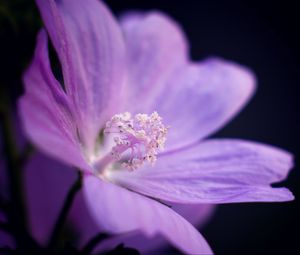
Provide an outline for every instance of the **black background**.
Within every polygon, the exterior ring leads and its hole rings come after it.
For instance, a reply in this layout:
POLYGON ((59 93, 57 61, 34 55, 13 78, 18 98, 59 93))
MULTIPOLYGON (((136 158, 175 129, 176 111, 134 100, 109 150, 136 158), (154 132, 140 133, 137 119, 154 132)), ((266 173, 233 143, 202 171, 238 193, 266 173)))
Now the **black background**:
MULTIPOLYGON (((223 130, 213 136, 239 138, 258 141, 282 147, 294 153, 296 157, 296 166, 300 164, 297 160, 297 155, 300 150, 299 97, 300 78, 299 49, 300 41, 298 37, 299 31, 299 12, 297 6, 291 2, 285 1, 278 3, 274 1, 212 1, 190 0, 181 1, 163 0, 106 0, 116 15, 130 9, 143 10, 162 10, 171 16, 181 24, 187 35, 191 48, 191 56, 193 60, 200 60, 210 56, 218 56, 235 61, 249 67, 256 73, 258 81, 258 89, 255 96, 243 112, 223 130)), ((215 215, 202 231, 216 254, 300 254, 299 244, 300 240, 299 229, 300 210, 297 201, 300 196, 299 187, 299 167, 295 167, 288 179, 283 184, 290 189, 296 197, 295 202, 275 204, 239 204, 219 205, 215 215)), ((1 0, 0 3, 5 10, 0 9, 0 71, 1 93, 9 91, 14 99, 21 93, 20 75, 29 60, 35 45, 35 37, 37 30, 41 24, 37 11, 32 1, 16 0, 9 1, 1 0)))

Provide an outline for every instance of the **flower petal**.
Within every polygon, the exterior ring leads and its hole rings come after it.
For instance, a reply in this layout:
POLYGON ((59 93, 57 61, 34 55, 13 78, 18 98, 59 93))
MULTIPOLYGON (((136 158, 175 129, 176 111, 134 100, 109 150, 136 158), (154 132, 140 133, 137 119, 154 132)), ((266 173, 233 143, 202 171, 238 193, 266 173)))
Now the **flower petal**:
MULTIPOLYGON (((202 227, 209 220, 213 213, 214 205, 210 204, 202 204, 190 205, 176 204, 172 203, 171 205, 173 210, 175 211, 188 221, 194 225, 198 229, 202 227)), ((136 234, 130 238, 124 239, 123 237, 123 242, 129 247, 133 247, 139 250, 140 254, 163 254, 162 252, 164 248, 167 248, 167 242, 160 236, 155 236, 150 239, 140 234, 136 234), (161 253, 157 252, 160 251, 161 253)))
MULTIPOLYGON (((95 252, 102 252, 106 250, 109 250, 121 243, 122 243, 126 246, 138 249, 141 254, 158 254, 157 252, 167 246, 167 241, 160 234, 153 237, 148 237, 144 235, 139 231, 136 232, 113 236, 107 240, 102 242, 96 247, 95 252)), ((104 231, 95 221, 87 207, 84 196, 83 191, 80 191, 77 195, 69 215, 69 221, 76 229, 79 234, 80 232, 80 246, 82 247, 89 241, 98 234, 104 231)), ((188 205, 176 204, 171 204, 173 210, 174 210, 184 218, 198 228, 201 227, 209 220, 213 213, 215 206, 211 204, 188 205)))
POLYGON ((263 145, 258 143, 233 140, 208 140, 197 145, 160 156, 155 167, 146 167, 138 170, 132 173, 124 170, 116 171, 108 171, 105 176, 112 181, 127 188, 152 197, 180 203, 220 203, 243 202, 258 202, 273 201, 275 202, 293 200, 293 196, 290 191, 284 188, 272 188, 270 184, 285 179, 292 166, 292 156, 288 153, 270 146, 263 145))
POLYGON ((102 2, 97 0, 85 0, 84 4, 79 0, 37 0, 37 3, 49 34, 60 59, 67 93, 72 99, 75 108, 77 112, 78 124, 80 123, 79 132, 86 146, 90 150, 94 149, 96 138, 99 134, 99 130, 112 115, 117 112, 120 105, 123 85, 126 77, 125 46, 121 31, 116 21, 110 12, 102 2))
POLYGON ((77 137, 72 110, 70 103, 60 85, 54 77, 51 70, 49 61, 47 45, 47 34, 42 30, 38 36, 34 59, 26 72, 24 76, 25 90, 25 95, 19 100, 19 112, 26 132, 31 141, 46 153, 71 165, 75 165, 84 169, 89 169, 81 155, 80 143, 77 137))
POLYGON ((36 240, 42 245, 46 245, 49 240, 51 234, 65 200, 65 198, 69 190, 76 179, 76 174, 71 168, 38 153, 33 155, 26 166, 25 173, 25 190, 30 226, 31 233, 36 240))
POLYGON ((2 155, 0 155, 0 201, 1 201, 8 198, 9 196, 9 184, 6 167, 6 163, 4 158, 3 155, 2 143, 1 136, 0 140, 0 144, 1 152, 2 155))
POLYGON ((130 98, 125 108, 130 111, 143 113, 147 109, 147 105, 151 102, 153 97, 165 84, 169 76, 177 67, 187 64, 187 58, 188 44, 184 35, 178 24, 162 13, 156 12, 144 13, 132 13, 125 15, 121 18, 121 25, 125 35, 127 48, 129 57, 130 79, 130 85, 129 94, 130 98))
POLYGON ((171 203, 172 209, 174 210, 183 217, 195 226, 197 227, 201 227, 205 225, 213 214, 214 210, 217 207, 213 204, 191 204, 193 205, 187 204, 179 204, 171 203))
MULTIPOLYGON (((8 184, 9 182, 7 176, 7 171, 5 161, 2 153, 0 156, 0 203, 1 203, 8 200, 9 194, 9 189, 8 184)), ((0 228, 0 247, 9 247, 14 248, 15 246, 15 242, 12 236, 5 231, 0 228)), ((4 214, 0 207, 0 222, 2 223, 6 223, 7 221, 7 215, 4 214)), ((0 143, 1 153, 2 151, 2 146, 3 140, 2 142, 2 137, 0 137, 0 143)))
POLYGON ((164 123, 170 126, 168 137, 166 144, 166 149, 169 150, 191 144, 210 135, 220 129, 236 115, 248 101, 253 93, 255 85, 255 79, 252 73, 248 69, 231 62, 219 59, 209 59, 197 64, 191 64, 175 72, 169 80, 164 89, 154 101, 152 106, 149 111, 157 111, 164 119, 164 123))
POLYGON ((174 245, 188 254, 212 254, 211 250, 206 242, 199 232, 189 223, 171 209, 155 201, 112 184, 103 181, 93 176, 86 176, 84 181, 85 195, 92 214, 101 227, 110 232, 119 233, 138 230, 142 230, 147 236, 153 236, 156 234, 161 234, 167 238, 174 245))
POLYGON ((172 149, 187 145, 208 136, 222 127, 241 110, 253 93, 255 85, 255 79, 252 73, 245 68, 236 64, 219 59, 210 59, 197 64, 188 61, 188 45, 181 29, 174 21, 162 13, 151 12, 147 14, 139 13, 131 13, 122 17, 121 25, 124 32, 129 53, 130 68, 130 84, 132 93, 126 110, 137 112, 150 113, 156 110, 163 117, 166 124, 170 125, 169 137, 167 143, 167 148, 172 149))
MULTIPOLYGON (((6 247, 8 248, 15 249, 16 246, 14 238, 8 233, 0 228, 0 248, 6 247)), ((5 216, 0 210, 0 222, 6 224, 7 220, 6 214, 5 216)), ((0 253, 3 254, 5 253, 0 253)))

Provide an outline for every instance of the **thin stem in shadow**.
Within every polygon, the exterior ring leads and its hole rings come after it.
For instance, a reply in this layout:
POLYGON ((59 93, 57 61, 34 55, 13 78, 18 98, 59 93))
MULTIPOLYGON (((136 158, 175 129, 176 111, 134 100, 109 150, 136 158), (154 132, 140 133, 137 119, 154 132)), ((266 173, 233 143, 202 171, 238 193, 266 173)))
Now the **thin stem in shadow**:
POLYGON ((63 206, 60 213, 53 230, 48 246, 50 250, 56 250, 58 245, 61 234, 69 211, 70 210, 76 195, 81 188, 82 186, 82 175, 81 171, 78 171, 78 178, 72 186, 69 191, 66 198, 63 206))

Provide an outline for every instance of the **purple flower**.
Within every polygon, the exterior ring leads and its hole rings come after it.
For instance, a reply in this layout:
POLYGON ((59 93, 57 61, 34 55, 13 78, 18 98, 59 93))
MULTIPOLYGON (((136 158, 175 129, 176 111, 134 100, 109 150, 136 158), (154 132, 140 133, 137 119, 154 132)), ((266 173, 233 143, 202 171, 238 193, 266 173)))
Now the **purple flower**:
MULTIPOLYGON (((75 172, 70 170, 70 168, 38 153, 29 161, 29 163, 26 168, 26 177, 25 179, 29 221, 30 223, 30 229, 33 236, 41 245, 47 245, 51 233, 69 188, 76 178, 75 172), (44 167, 41 169, 41 164, 44 167)), ((76 237, 78 248, 82 247, 95 236, 104 230, 95 224, 95 220, 91 216, 85 204, 84 197, 82 190, 77 196, 72 207, 67 221, 68 225, 72 227, 73 233, 76 237)), ((126 246, 138 248, 143 254, 147 252, 154 252, 166 245, 160 236, 149 240, 138 232, 110 238, 96 247, 98 252, 110 249, 123 242, 126 246)), ((193 224, 200 226, 204 224, 209 218, 214 207, 209 204, 205 204, 190 206, 186 205, 172 204, 172 208, 182 215, 193 224)))
MULTIPOLYGON (((25 165, 24 174, 24 198, 26 202, 29 230, 32 237, 44 248, 48 245, 51 235, 62 207, 63 207, 68 191, 76 179, 76 172, 71 170, 71 167, 49 158, 41 153, 37 152, 32 155, 25 165)), ((95 220, 91 216, 84 200, 84 195, 81 190, 74 200, 65 225, 72 230, 71 237, 67 235, 63 237, 72 239, 77 249, 81 249, 93 238, 104 230, 95 224, 95 220)), ((107 238, 95 247, 95 252, 103 252, 112 249, 123 242, 126 246, 136 248, 143 254, 157 254, 168 244, 159 236, 148 238, 138 231, 132 233, 127 233, 113 237, 107 238)), ((211 204, 188 205, 172 203, 172 208, 190 222, 198 227, 203 226, 209 219, 212 216, 215 206, 211 204)), ((7 169, 3 155, 0 155, 0 202, 4 202, 9 200, 9 195, 7 169)), ((0 247, 9 247, 13 249, 17 248, 13 236, 1 228, 0 231, 0 247)), ((24 138, 20 129, 17 119, 15 125, 15 131, 19 148, 24 148, 24 138)), ((0 209, 0 223, 3 224, 9 223, 6 210, 0 209)), ((0 136, 0 146, 2 141, 0 136)))
POLYGON ((219 59, 210 59, 197 64, 188 60, 188 47, 185 37, 177 24, 162 13, 132 13, 125 16, 118 23, 103 3, 95 0, 80 1, 76 0, 47 1, 37 0, 46 28, 61 64, 63 75, 63 85, 57 81, 51 70, 48 54, 47 33, 43 29, 39 34, 34 58, 24 77, 26 93, 20 100, 19 108, 26 132, 33 143, 46 153, 66 163, 77 167, 84 171, 84 195, 91 213, 102 228, 108 232, 119 233, 140 230, 148 236, 162 235, 178 248, 189 254, 212 254, 211 250, 203 237, 191 224, 164 203, 202 204, 262 201, 287 201, 293 199, 293 195, 286 188, 272 188, 270 184, 284 180, 292 166, 292 157, 289 153, 273 147, 251 142, 229 139, 204 140, 205 138, 220 129, 245 105, 254 91, 255 79, 250 71, 236 64, 219 59))

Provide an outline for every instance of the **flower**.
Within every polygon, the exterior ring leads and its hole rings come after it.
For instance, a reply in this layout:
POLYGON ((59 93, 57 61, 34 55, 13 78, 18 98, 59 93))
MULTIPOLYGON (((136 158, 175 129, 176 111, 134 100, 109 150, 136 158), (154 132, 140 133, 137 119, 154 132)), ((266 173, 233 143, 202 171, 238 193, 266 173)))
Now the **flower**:
MULTIPOLYGON (((43 246, 47 245, 54 225, 64 202, 68 190, 76 178, 76 174, 71 168, 53 160, 37 152, 28 163, 25 173, 26 194, 30 227, 31 232, 36 241, 43 246), (43 165, 42 169, 39 167, 43 165)), ((95 236, 103 231, 95 222, 85 204, 83 191, 81 191, 76 197, 68 218, 66 226, 72 230, 73 243, 77 248, 81 248, 95 236), (76 242, 73 240, 75 235, 76 242)), ((135 247, 142 253, 152 254, 165 246, 165 242, 159 237, 148 239, 139 232, 109 238, 97 246, 97 252, 102 252, 113 248, 122 242, 129 247, 135 247)), ((208 219, 212 212, 213 206, 208 204, 198 205, 193 206, 173 204, 172 208, 198 227, 204 224, 208 219)))
POLYGON ((225 60, 211 59, 198 63, 189 61, 187 42, 179 26, 164 14, 156 12, 148 13, 133 13, 123 16, 119 24, 103 3, 95 0, 85 0, 84 5, 78 0, 36 0, 47 30, 42 29, 38 36, 35 56, 24 76, 25 94, 20 100, 19 109, 27 135, 35 145, 46 153, 66 163, 80 168, 84 173, 84 196, 91 213, 102 228, 111 233, 119 233, 140 230, 148 236, 161 235, 187 254, 212 254, 211 250, 203 237, 191 224, 164 203, 201 204, 264 201, 286 201, 294 199, 292 193, 284 188, 272 188, 270 184, 284 179, 292 166, 292 155, 282 150, 258 143, 231 139, 205 139, 222 127, 247 103, 254 91, 255 81, 253 74, 246 68, 225 60), (47 32, 61 62, 64 81, 59 83, 52 73, 48 56, 47 32))
MULTIPOLYGON (((68 191, 76 179, 76 173, 68 166, 48 157, 36 150, 26 162, 24 170, 24 201, 26 205, 28 221, 28 228, 30 236, 32 236, 41 249, 46 248, 48 244, 62 207, 63 207, 68 191)), ((104 230, 96 225, 85 204, 83 192, 80 190, 74 201, 65 224, 66 229, 70 229, 70 231, 63 232, 63 238, 71 242, 75 249, 82 250, 87 244, 87 243, 104 230)), ((168 244, 159 236, 148 238, 137 231, 138 232, 113 236, 101 241, 95 248, 95 252, 106 252, 114 248, 122 242, 125 246, 137 248, 143 254, 157 254, 168 244)), ((7 169, 3 155, 0 155, 0 223, 2 224, 0 230, 0 247, 4 249, 11 249, 13 250, 17 248, 16 241, 10 231, 8 233, 4 225, 9 224, 8 213, 7 209, 1 206, 6 205, 9 200, 10 194, 8 187, 9 181, 7 174, 7 169)), ((193 224, 199 227, 205 224, 212 214, 214 206, 210 204, 203 204, 191 206, 179 204, 172 204, 172 209, 180 214, 193 224)), ((19 123, 16 119, 14 123, 15 134, 17 138, 17 143, 20 150, 24 150, 25 141, 21 131, 19 123)), ((2 141, 0 136, 0 145, 2 148, 2 141)))

